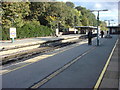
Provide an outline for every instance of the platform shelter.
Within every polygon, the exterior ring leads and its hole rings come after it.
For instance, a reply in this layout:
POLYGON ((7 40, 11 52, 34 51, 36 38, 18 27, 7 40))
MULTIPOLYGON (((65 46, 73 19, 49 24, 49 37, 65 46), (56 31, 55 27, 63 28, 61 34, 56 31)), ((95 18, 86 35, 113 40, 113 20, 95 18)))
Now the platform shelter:
POLYGON ((79 29, 81 35, 82 34, 87 34, 89 30, 92 30, 93 33, 97 33, 97 27, 91 26, 75 26, 76 29, 79 29))
POLYGON ((120 34, 120 25, 116 26, 107 26, 108 29, 109 27, 110 33, 111 34, 120 34))

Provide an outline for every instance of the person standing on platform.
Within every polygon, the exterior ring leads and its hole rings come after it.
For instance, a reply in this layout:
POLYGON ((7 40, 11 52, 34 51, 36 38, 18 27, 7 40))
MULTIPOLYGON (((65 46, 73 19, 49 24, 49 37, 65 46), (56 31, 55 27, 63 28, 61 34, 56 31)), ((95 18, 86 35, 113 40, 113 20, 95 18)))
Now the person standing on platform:
POLYGON ((103 38, 104 33, 105 32, 101 31, 101 38, 103 38))
POLYGON ((92 32, 93 31, 89 30, 88 35, 88 45, 92 45, 92 32))

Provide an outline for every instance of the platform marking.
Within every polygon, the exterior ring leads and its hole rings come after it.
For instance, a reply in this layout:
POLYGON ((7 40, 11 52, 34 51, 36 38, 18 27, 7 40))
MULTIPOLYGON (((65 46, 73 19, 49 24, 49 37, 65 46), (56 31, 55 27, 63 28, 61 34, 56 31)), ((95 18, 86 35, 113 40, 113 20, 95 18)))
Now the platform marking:
POLYGON ((98 80, 97 81, 97 82, 94 87, 94 90, 97 90, 98 89, 104 75, 106 70, 107 70, 108 65, 112 56, 118 42, 118 39, 115 44, 109 57, 101 73, 98 80))
MULTIPOLYGON (((23 63, 27 63, 27 64, 20 66, 11 70, 3 70, 5 69, 1 70, 0 71, 0 75, 3 75, 8 73, 19 69, 29 65, 36 62, 44 59, 55 55, 63 52, 67 50, 71 49, 80 45, 83 44, 87 43, 87 40, 85 40, 83 41, 76 44, 78 45, 74 44, 76 46, 73 46, 69 48, 65 49, 53 54, 48 55, 44 55, 38 56, 34 58, 32 58, 22 62, 23 63), (44 56, 44 57, 43 58, 43 56, 44 56)), ((20 63, 21 63, 21 62, 20 61, 20 63)))
POLYGON ((70 66, 77 61, 82 57, 87 54, 91 51, 97 47, 93 47, 91 48, 81 55, 71 61, 63 66, 63 67, 60 68, 45 78, 40 81, 36 84, 30 87, 31 88, 38 88, 53 78, 60 73, 66 69, 70 66))

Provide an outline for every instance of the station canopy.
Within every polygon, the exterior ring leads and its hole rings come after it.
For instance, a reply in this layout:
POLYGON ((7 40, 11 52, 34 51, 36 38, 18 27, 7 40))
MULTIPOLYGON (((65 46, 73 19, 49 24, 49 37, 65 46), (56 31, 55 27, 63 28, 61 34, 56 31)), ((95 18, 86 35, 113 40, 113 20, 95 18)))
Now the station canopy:
POLYGON ((93 29, 97 29, 97 27, 93 26, 75 26, 75 28, 84 28, 89 29, 87 28, 93 29))
POLYGON ((107 26, 107 28, 120 28, 120 26, 107 26))
POLYGON ((120 25, 116 26, 107 26, 108 29, 109 27, 110 33, 111 34, 120 34, 120 25))

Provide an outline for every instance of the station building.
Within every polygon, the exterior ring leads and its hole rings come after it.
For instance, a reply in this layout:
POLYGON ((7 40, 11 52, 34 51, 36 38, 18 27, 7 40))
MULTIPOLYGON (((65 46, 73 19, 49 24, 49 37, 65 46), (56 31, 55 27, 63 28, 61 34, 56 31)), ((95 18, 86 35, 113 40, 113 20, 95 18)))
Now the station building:
POLYGON ((110 30, 110 34, 120 34, 120 24, 117 26, 108 26, 106 27, 110 30))

